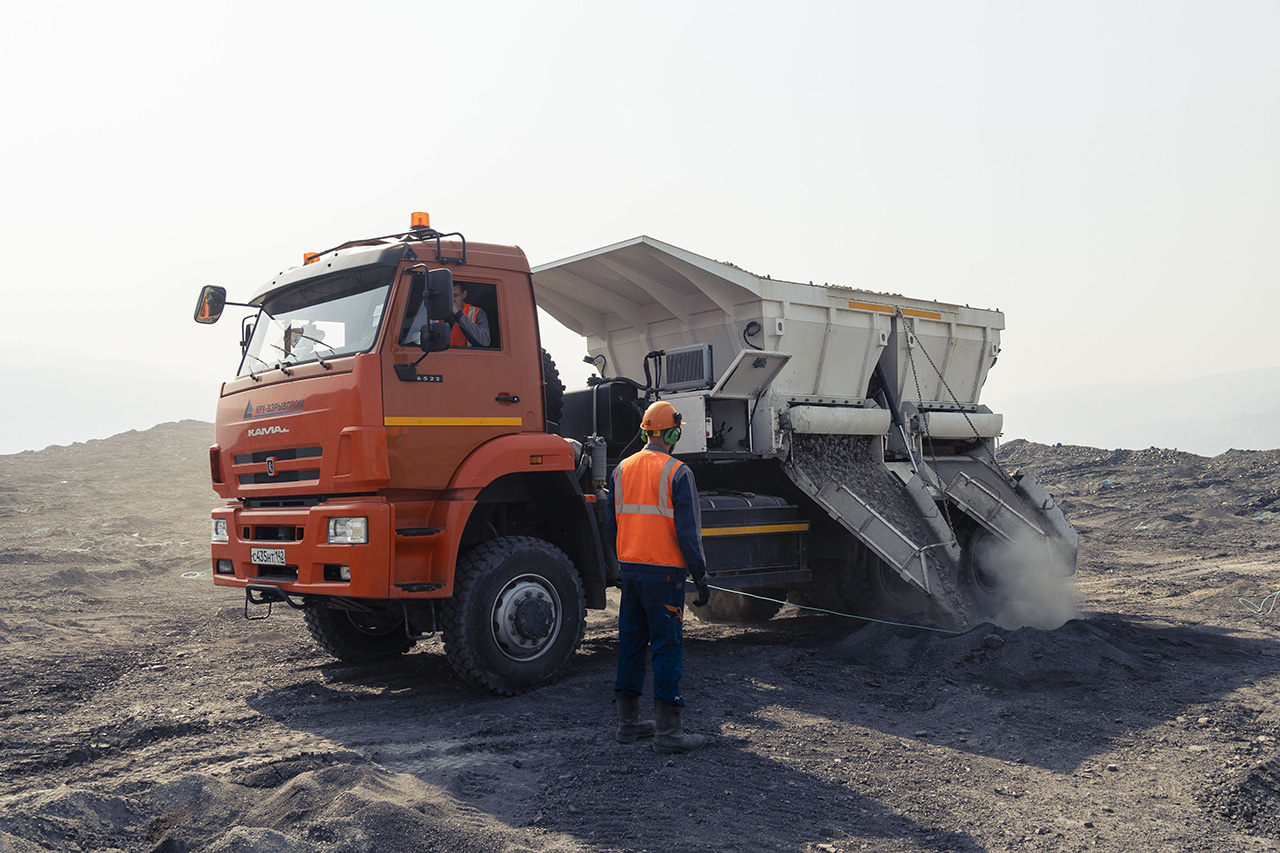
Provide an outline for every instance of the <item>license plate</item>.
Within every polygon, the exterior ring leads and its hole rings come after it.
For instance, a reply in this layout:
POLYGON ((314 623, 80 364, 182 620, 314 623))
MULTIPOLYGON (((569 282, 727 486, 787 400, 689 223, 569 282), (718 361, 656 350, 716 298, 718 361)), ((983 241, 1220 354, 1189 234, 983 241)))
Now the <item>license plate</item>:
POLYGON ((270 565, 283 566, 286 564, 285 549, 281 548, 251 548, 251 562, 258 565, 270 565))

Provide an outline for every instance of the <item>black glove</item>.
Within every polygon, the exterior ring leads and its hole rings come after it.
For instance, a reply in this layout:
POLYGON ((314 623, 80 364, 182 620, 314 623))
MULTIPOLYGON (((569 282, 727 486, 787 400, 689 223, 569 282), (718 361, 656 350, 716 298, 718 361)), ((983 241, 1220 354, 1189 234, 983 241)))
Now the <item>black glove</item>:
POLYGON ((710 589, 706 581, 695 583, 696 588, 698 592, 698 596, 694 599, 693 604, 698 607, 703 607, 708 604, 710 596, 710 589))

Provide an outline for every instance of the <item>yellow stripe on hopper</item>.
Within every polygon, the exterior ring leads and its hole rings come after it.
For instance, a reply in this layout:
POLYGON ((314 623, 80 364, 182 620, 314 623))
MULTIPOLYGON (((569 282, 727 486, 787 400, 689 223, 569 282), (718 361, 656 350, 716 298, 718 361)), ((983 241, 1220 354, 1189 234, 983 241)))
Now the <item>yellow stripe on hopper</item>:
POLYGON ((384 426, 518 426, 522 425, 522 419, 518 417, 384 417, 384 426))
POLYGON ((807 531, 810 526, 808 522, 767 525, 710 528, 704 528, 701 532, 703 537, 716 536, 749 535, 753 534, 807 531))
MULTIPOLYGON (((849 308, 884 313, 894 313, 897 309, 892 306, 851 301, 848 303, 849 308)), ((938 312, 926 311, 915 309, 901 308, 903 315, 939 320, 942 319, 942 314, 938 312)))

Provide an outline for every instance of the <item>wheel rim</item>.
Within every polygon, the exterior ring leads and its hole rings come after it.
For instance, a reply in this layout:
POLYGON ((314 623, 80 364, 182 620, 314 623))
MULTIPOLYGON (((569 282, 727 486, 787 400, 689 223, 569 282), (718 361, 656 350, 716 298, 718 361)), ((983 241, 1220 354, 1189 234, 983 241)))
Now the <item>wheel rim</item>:
POLYGON ((551 647, 560 633, 562 608, 560 598, 554 587, 547 579, 535 574, 526 574, 515 578, 506 584, 496 597, 492 613, 491 628, 493 639, 502 653, 512 660, 527 661, 540 657, 551 647))

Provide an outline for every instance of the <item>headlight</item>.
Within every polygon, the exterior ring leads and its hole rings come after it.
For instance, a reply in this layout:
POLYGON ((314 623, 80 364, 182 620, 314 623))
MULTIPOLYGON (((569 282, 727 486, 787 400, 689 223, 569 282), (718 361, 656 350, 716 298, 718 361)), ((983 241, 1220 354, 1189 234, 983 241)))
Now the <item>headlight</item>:
POLYGON ((217 543, 226 543, 229 541, 227 529, 227 523, 225 519, 220 519, 216 518, 212 520, 212 530, 211 534, 212 542, 217 543))
POLYGON ((328 544, 364 544, 368 542, 368 517, 335 517, 328 520, 328 544))

